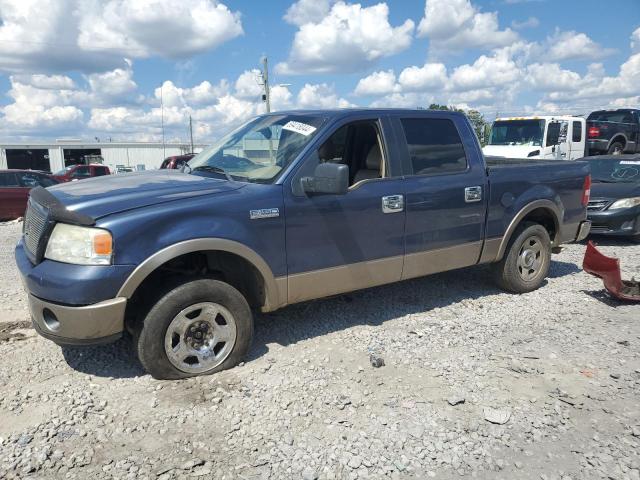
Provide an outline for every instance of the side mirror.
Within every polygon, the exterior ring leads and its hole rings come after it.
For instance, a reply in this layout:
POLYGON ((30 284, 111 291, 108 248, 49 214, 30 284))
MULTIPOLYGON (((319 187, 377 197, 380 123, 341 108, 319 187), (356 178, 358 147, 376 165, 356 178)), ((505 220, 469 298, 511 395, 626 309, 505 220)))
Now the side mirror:
POLYGON ((306 193, 319 194, 347 194, 349 183, 349 167, 343 164, 329 163, 321 163, 316 166, 313 177, 303 177, 301 181, 303 189, 306 193))

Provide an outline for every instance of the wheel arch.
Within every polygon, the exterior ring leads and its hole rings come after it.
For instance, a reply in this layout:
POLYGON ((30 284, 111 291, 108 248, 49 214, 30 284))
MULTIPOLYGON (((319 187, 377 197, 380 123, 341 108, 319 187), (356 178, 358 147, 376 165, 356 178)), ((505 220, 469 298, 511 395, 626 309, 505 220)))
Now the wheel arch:
POLYGON ((613 136, 613 137, 609 142, 607 146, 607 151, 611 146, 612 144, 618 141, 622 142, 623 144, 623 152, 626 147, 628 142, 626 135, 623 133, 618 133, 613 136))
POLYGON ((500 243, 497 256, 495 261, 500 261, 504 256, 508 244, 519 225, 525 222, 529 221, 540 224, 546 228, 554 246, 560 237, 560 219, 562 216, 558 206, 550 200, 541 199, 530 203, 520 209, 510 222, 500 243))
POLYGON ((164 248, 155 253, 142 262, 129 276, 120 289, 117 296, 131 299, 138 289, 149 276, 168 263, 186 255, 199 253, 208 254, 222 253, 234 256, 244 261, 258 272, 263 283, 264 291, 264 300, 260 306, 263 311, 273 311, 286 303, 286 279, 276 279, 266 261, 252 249, 241 243, 232 240, 216 238, 202 238, 200 239, 193 239, 177 243, 164 248))

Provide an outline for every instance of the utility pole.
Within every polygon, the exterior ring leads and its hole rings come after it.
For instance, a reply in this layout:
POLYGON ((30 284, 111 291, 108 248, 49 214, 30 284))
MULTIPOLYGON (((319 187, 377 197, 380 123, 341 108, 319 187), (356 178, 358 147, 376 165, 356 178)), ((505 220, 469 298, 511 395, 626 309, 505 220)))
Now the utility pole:
POLYGON ((264 93, 262 98, 266 105, 266 111, 268 114, 271 110, 270 101, 270 90, 268 72, 268 60, 265 55, 262 59, 263 66, 262 77, 262 84, 264 88, 264 93))
POLYGON ((191 148, 190 153, 194 153, 194 144, 193 137, 192 118, 190 114, 189 119, 189 124, 190 136, 190 140, 191 148))

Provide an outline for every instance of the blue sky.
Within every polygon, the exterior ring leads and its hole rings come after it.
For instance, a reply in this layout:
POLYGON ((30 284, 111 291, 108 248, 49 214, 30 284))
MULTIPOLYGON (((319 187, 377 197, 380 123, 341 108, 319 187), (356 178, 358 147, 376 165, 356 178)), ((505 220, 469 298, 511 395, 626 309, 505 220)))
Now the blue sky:
POLYGON ((262 110, 256 69, 263 54, 269 56, 272 84, 291 84, 274 88, 274 108, 369 106, 418 107, 437 102, 478 109, 489 119, 500 113, 587 113, 593 109, 614 106, 640 106, 640 1, 553 0, 398 0, 353 2, 326 0, 215 1, 201 0, 0 0, 0 113, 3 118, 0 136, 5 140, 46 139, 67 136, 83 138, 104 137, 126 140, 159 139, 162 116, 170 139, 184 140, 189 114, 194 118, 197 137, 206 142, 262 110), (160 86, 165 107, 160 108, 160 86))

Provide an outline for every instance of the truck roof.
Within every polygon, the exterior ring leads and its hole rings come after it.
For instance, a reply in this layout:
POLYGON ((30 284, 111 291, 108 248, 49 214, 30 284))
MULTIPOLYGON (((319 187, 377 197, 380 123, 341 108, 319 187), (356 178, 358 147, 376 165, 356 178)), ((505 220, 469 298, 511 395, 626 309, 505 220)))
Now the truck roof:
POLYGON ((314 109, 303 110, 289 110, 273 112, 266 115, 323 115, 329 117, 343 117, 352 115, 369 114, 409 114, 413 115, 418 114, 442 114, 443 116, 458 115, 464 115, 464 113, 450 110, 439 110, 400 108, 359 108, 314 109))

